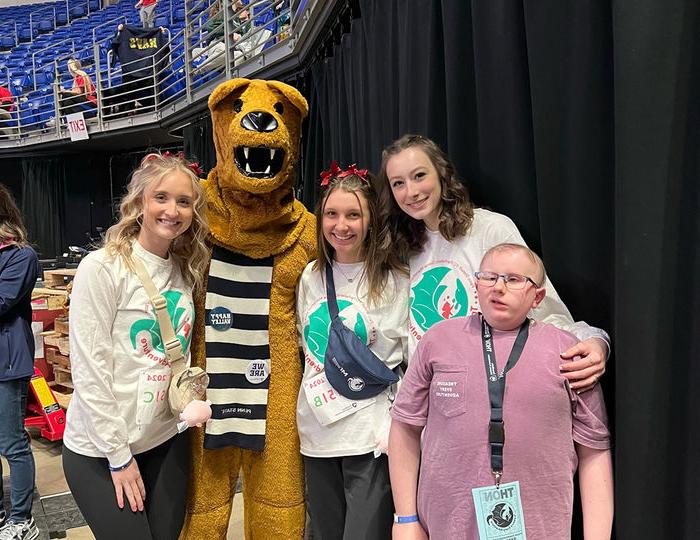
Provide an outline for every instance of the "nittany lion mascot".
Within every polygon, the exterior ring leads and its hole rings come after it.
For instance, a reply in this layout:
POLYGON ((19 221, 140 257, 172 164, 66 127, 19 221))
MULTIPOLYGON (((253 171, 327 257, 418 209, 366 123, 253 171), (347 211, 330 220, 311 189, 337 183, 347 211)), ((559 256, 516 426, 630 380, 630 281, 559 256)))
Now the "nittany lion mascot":
POLYGON ((206 292, 197 298, 192 364, 205 368, 210 378, 207 398, 212 401, 212 419, 206 429, 193 432, 191 489, 187 516, 181 538, 189 540, 225 540, 239 469, 243 475, 245 537, 249 539, 302 539, 305 519, 303 470, 296 424, 296 403, 302 374, 298 353, 295 313, 295 286, 304 268, 315 256, 315 219, 294 196, 294 183, 301 124, 308 111, 307 102, 295 88, 276 81, 236 79, 220 84, 208 99, 213 123, 217 162, 204 184, 209 206, 211 260, 206 292))

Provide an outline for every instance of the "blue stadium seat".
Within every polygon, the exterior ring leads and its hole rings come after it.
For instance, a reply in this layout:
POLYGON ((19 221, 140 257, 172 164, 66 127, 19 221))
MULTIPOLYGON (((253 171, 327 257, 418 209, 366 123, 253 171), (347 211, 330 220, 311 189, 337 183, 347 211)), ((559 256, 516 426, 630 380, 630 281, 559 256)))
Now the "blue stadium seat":
POLYGON ((69 12, 71 20, 83 17, 87 14, 86 6, 85 4, 81 4, 75 6, 71 8, 69 12))
POLYGON ((68 20, 68 16, 65 10, 61 7, 59 7, 56 12, 56 25, 59 26, 63 26, 67 24, 68 20))
POLYGON ((49 19, 43 19, 39 21, 38 28, 39 33, 45 33, 53 31, 54 27, 53 26, 53 20, 49 19))
POLYGON ((31 41, 36 34, 36 30, 27 26, 18 30, 18 40, 21 42, 26 42, 31 41))

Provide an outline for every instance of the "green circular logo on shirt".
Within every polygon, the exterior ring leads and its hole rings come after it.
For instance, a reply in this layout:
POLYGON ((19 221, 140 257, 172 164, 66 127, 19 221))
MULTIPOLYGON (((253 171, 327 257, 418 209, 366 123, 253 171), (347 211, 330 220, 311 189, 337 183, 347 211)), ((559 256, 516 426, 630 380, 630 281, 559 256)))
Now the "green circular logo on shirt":
MULTIPOLYGON (((166 308, 175 330, 176 337, 180 342, 183 352, 187 351, 191 337, 191 324, 188 313, 193 313, 194 309, 192 302, 187 302, 182 293, 174 290, 170 290, 162 293, 166 300, 166 308), (183 316, 187 318, 183 324, 183 316)), ((135 350, 142 350, 145 354, 155 351, 163 355, 165 354, 163 341, 154 307, 150 305, 152 317, 137 320, 130 326, 130 340, 135 350)))
POLYGON ((417 272, 412 281, 410 303, 411 323, 419 330, 424 333, 435 324, 440 321, 468 315, 472 311, 476 309, 476 292, 472 283, 466 275, 462 276, 451 267, 440 263, 431 265, 427 265, 417 272))
MULTIPOLYGON (((303 335, 308 351, 320 364, 324 363, 325 354, 328 342, 328 335, 331 322, 327 301, 322 301, 311 313, 303 329, 303 335)), ((357 305, 349 300, 337 298, 340 319, 368 346, 370 343, 368 326, 366 317, 361 313, 357 305)))

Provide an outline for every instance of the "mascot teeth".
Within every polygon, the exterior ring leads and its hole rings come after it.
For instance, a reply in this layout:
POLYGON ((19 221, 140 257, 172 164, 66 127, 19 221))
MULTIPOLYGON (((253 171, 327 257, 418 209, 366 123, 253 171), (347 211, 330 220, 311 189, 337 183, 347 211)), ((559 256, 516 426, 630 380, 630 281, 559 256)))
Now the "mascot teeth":
POLYGON ((257 147, 251 147, 244 146, 235 148, 234 153, 234 159, 239 171, 249 177, 258 178, 271 178, 278 174, 282 169, 285 154, 284 150, 279 148, 257 147))

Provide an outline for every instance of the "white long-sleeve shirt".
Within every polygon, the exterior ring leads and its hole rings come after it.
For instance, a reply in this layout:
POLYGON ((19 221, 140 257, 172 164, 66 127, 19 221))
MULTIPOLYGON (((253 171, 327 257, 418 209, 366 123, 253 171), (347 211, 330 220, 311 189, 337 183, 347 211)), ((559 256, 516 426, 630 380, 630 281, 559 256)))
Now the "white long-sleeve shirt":
MULTIPOLYGON (((297 405, 297 421, 302 455, 313 457, 333 457, 359 455, 374 451, 387 439, 390 422, 389 411, 395 387, 389 387, 372 399, 370 405, 329 425, 321 425, 314 415, 305 392, 306 385, 316 376, 325 371, 325 358, 330 322, 324 275, 313 268, 311 262, 302 273, 297 290, 298 333, 304 356, 304 372, 297 405)), ((364 263, 340 264, 334 261, 334 278, 340 317, 389 369, 393 369, 406 358, 408 301, 408 279, 400 275, 390 274, 380 302, 376 305, 367 303, 367 283, 360 276, 364 263)))
MULTIPOLYGON (((132 455, 152 449, 177 434, 176 420, 170 410, 167 399, 167 382, 170 376, 170 368, 164 354, 160 330, 152 304, 136 275, 127 268, 121 257, 109 257, 103 248, 88 255, 81 263, 75 276, 70 309, 70 342, 73 385, 75 389, 68 412, 64 443, 73 452, 92 457, 106 457, 112 466, 124 465, 132 455)), ((172 258, 163 259, 147 251, 135 240, 132 256, 142 260, 158 290, 166 297, 168 310, 178 337, 188 360, 194 313, 191 292, 172 258)))
MULTIPOLYGON (((419 341, 430 327, 441 320, 470 315, 480 311, 473 273, 478 271, 483 255, 491 248, 500 243, 526 244, 514 223, 506 216, 483 209, 475 209, 473 221, 466 235, 449 242, 439 232, 426 230, 426 241, 421 252, 410 258, 410 274, 409 359, 413 354, 419 341)), ((545 285, 547 294, 540 305, 529 313, 531 317, 572 333, 581 340, 595 337, 604 340, 609 346, 610 341, 607 333, 582 321, 575 322, 548 278, 545 285)))

